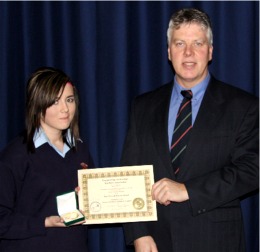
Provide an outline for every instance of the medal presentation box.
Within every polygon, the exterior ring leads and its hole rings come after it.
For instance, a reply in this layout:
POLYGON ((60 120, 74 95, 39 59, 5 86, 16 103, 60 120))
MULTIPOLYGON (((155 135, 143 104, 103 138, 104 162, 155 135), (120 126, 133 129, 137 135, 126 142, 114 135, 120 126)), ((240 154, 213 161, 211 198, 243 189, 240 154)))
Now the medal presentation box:
POLYGON ((65 193, 56 197, 58 212, 60 216, 64 221, 65 225, 68 226, 81 221, 85 220, 85 216, 79 211, 77 205, 78 207, 77 201, 76 194, 73 190, 72 192, 65 193))
POLYGON ((117 167, 99 168, 78 170, 78 183, 80 190, 78 194, 79 206, 86 218, 86 222, 83 224, 96 224, 128 222, 153 221, 157 221, 157 214, 156 203, 152 198, 151 189, 154 182, 153 165, 143 165, 141 166, 129 166, 117 167))

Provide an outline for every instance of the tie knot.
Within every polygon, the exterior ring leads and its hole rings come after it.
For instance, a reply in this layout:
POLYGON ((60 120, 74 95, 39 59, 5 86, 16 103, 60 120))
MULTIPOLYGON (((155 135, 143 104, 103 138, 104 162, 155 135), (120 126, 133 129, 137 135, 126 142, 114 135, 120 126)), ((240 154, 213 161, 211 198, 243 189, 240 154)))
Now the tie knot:
POLYGON ((183 97, 188 99, 191 100, 193 96, 192 91, 190 90, 182 90, 181 93, 183 97))

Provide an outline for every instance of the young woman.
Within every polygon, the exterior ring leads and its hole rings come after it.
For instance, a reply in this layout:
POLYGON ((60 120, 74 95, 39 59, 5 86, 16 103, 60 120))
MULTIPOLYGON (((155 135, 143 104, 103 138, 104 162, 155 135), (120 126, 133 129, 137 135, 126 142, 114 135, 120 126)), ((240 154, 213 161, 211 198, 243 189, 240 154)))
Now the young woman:
POLYGON ((81 168, 82 163, 93 168, 93 162, 86 145, 80 140, 78 122, 78 97, 76 89, 69 77, 61 71, 53 68, 40 68, 28 79, 27 92, 26 117, 26 131, 11 142, 0 154, 0 251, 43 252, 87 251, 87 238, 86 225, 80 224, 66 227, 62 219, 58 216, 56 196, 74 190, 77 186, 77 170, 81 168))

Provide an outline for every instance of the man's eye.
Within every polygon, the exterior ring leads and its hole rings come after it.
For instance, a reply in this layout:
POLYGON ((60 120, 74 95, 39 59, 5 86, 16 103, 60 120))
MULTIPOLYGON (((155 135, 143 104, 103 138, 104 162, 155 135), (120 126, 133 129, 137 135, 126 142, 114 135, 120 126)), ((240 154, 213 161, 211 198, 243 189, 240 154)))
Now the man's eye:
POLYGON ((204 46, 203 45, 203 43, 201 42, 195 42, 195 46, 198 47, 204 46))
POLYGON ((176 45, 177 47, 181 47, 185 44, 182 42, 176 42, 176 45))

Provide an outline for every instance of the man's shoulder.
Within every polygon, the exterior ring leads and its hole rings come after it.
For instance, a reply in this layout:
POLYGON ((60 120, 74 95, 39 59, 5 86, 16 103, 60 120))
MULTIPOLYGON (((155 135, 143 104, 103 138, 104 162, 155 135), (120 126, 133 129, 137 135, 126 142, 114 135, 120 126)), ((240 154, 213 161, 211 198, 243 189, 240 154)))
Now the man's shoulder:
POLYGON ((152 90, 139 95, 135 98, 135 101, 138 102, 146 102, 153 101, 156 99, 165 99, 165 98, 170 96, 171 94, 172 89, 173 85, 173 82, 171 81, 156 88, 152 90))
POLYGON ((252 94, 247 91, 240 88, 231 84, 218 80, 217 79, 213 77, 210 82, 209 89, 209 90, 217 96, 219 95, 226 99, 231 100, 239 100, 240 102, 245 101, 247 101, 258 102, 259 98, 252 94))

